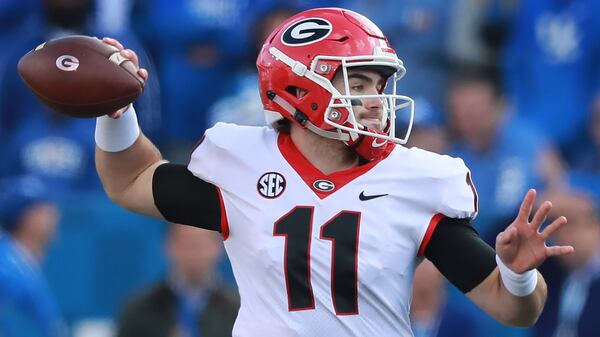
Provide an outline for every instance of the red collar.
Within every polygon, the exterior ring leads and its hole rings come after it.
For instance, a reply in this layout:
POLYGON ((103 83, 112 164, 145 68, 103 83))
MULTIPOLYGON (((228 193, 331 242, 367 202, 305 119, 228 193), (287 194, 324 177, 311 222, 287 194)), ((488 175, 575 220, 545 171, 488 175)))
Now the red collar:
POLYGON ((288 133, 280 133, 278 136, 278 148, 283 156, 289 164, 321 200, 332 194, 356 178, 367 172, 380 162, 387 158, 394 148, 394 144, 390 143, 383 155, 379 158, 368 163, 352 168, 335 172, 328 175, 322 172, 306 159, 302 153, 296 147, 288 133))

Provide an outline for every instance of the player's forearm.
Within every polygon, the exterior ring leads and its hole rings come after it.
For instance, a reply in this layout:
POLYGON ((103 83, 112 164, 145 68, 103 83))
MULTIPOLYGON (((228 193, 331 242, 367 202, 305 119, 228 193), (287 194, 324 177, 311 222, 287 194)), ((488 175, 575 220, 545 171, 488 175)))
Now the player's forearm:
POLYGON ((528 327, 533 325, 537 320, 543 309, 547 295, 547 289, 546 284, 541 274, 537 273, 538 281, 535 290, 530 294, 526 296, 516 296, 510 293, 503 283, 497 267, 483 283, 468 294, 478 306, 496 320, 506 325, 518 327, 528 327))
POLYGON ((154 204, 153 187, 153 178, 156 168, 163 163, 160 152, 141 132, 138 124, 135 110, 131 105, 124 113, 118 111, 111 117, 107 116, 99 117, 96 122, 95 140, 97 145, 96 156, 96 165, 99 176, 106 192, 111 199, 122 207, 134 212, 159 218, 163 217, 154 204))
POLYGON ((142 173, 154 164, 162 160, 161 154, 155 146, 141 133, 138 138, 132 146, 123 151, 117 152, 108 152, 96 147, 96 166, 100 179, 105 190, 109 197, 117 202, 122 199, 127 194, 127 190, 131 188, 142 173))
POLYGON ((508 325, 520 327, 528 327, 534 325, 543 309, 547 296, 547 286, 541 274, 537 272, 538 281, 535 290, 530 295, 521 297, 511 294, 504 286, 499 276, 498 283, 501 287, 499 295, 499 313, 502 322, 508 325))

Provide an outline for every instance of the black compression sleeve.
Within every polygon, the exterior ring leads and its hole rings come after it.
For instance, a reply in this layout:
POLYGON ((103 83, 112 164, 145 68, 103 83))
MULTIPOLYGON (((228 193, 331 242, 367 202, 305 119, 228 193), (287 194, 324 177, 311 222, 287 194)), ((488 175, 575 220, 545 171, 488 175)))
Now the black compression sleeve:
POLYGON ((466 219, 455 219, 446 217, 441 220, 435 229, 425 250, 425 255, 449 281, 464 293, 467 293, 478 285, 493 271, 496 266, 495 257, 495 251, 486 243, 482 240, 476 231, 466 219))
POLYGON ((221 232, 221 206, 218 192, 215 186, 196 177, 183 165, 167 164, 158 166, 153 176, 153 193, 155 205, 164 217, 170 222, 189 225, 221 232))

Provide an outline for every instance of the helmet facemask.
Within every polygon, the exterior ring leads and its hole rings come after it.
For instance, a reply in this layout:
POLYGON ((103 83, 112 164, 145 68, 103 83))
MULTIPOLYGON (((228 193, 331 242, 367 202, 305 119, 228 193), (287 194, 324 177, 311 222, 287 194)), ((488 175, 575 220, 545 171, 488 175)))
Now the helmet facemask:
POLYGON ((333 93, 323 116, 325 123, 337 129, 339 134, 349 134, 351 140, 355 140, 361 136, 367 136, 383 140, 372 142, 374 147, 382 145, 387 141, 402 144, 406 143, 410 134, 414 113, 414 101, 409 97, 397 94, 397 82, 405 75, 405 69, 400 60, 393 56, 381 56, 377 57, 370 56, 361 56, 338 58, 333 58, 325 56, 319 56, 315 58, 315 63, 336 61, 341 63, 338 71, 343 79, 344 87, 342 93, 332 85, 328 90, 333 93), (381 74, 383 78, 387 80, 381 91, 377 93, 365 95, 351 94, 349 72, 354 68, 372 70, 381 74), (380 129, 372 129, 360 124, 355 109, 356 105, 362 105, 365 99, 379 99, 382 103, 380 129), (399 112, 407 115, 409 122, 401 137, 396 137, 396 117, 399 112))

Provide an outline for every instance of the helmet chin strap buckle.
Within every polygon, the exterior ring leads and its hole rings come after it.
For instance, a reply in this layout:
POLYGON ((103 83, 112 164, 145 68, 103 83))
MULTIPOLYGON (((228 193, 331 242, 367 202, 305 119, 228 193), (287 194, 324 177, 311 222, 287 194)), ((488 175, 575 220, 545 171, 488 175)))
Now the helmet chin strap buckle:
POLYGON ((274 91, 268 90, 266 93, 267 97, 271 100, 274 100, 277 95, 276 94, 274 91))

